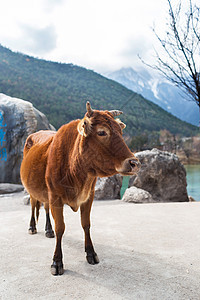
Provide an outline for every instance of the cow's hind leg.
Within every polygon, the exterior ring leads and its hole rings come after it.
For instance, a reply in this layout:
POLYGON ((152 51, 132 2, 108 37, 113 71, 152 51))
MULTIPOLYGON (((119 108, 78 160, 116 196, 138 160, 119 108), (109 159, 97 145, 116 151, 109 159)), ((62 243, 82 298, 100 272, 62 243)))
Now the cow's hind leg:
POLYGON ((37 212, 36 214, 37 220, 38 218, 39 210, 40 206, 40 202, 35 199, 30 195, 30 200, 32 212, 31 210, 31 217, 29 231, 28 229, 29 234, 36 234, 37 232, 36 226, 35 215, 35 207, 37 212))
POLYGON ((85 246, 86 258, 89 264, 93 264, 91 265, 97 264, 99 263, 99 259, 95 251, 94 250, 93 244, 90 235, 90 213, 93 200, 94 196, 94 194, 92 191, 90 197, 87 202, 82 204, 81 207, 81 222, 85 235, 85 246))
MULTIPOLYGON (((61 242, 62 238, 65 228, 64 220, 63 215, 63 205, 61 199, 57 199, 57 201, 53 201, 53 205, 51 205, 51 212, 54 219, 55 224, 56 242, 56 246, 53 259, 53 262, 51 266, 51 274, 54 275, 62 275, 64 272, 62 257, 62 253, 61 242)), ((50 200, 50 203, 52 203, 52 200, 50 200)))
POLYGON ((50 218, 49 211, 49 203, 44 203, 44 207, 46 212, 46 218, 45 233, 46 237, 50 238, 54 238, 55 234, 54 236, 54 231, 53 231, 50 218))

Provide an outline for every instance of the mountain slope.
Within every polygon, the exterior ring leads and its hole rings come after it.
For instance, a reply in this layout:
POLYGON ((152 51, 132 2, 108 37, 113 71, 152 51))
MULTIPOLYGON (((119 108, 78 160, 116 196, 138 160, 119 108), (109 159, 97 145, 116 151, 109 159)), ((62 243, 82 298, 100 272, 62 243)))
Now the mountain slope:
POLYGON ((135 93, 118 83, 104 77, 92 71, 69 64, 63 64, 41 60, 25 55, 19 53, 15 53, 6 48, 0 46, 0 92, 30 101, 40 110, 47 115, 50 122, 57 128, 69 121, 76 118, 82 118, 85 112, 85 104, 87 100, 91 101, 92 107, 96 109, 123 109, 124 113, 122 119, 127 125, 126 133, 129 135, 136 135, 145 131, 158 131, 161 129, 166 129, 175 134, 188 135, 192 135, 196 133, 197 128, 179 120, 163 110, 158 106, 151 102, 146 100, 141 96, 135 93))
POLYGON ((131 68, 123 68, 113 72, 106 73, 105 76, 110 79, 114 80, 122 84, 133 91, 138 93, 147 99, 150 100, 182 120, 183 120, 197 126, 199 121, 199 114, 197 105, 194 102, 185 100, 179 89, 173 85, 163 80, 162 78, 158 79, 153 78, 147 70, 145 69, 138 72, 131 68))

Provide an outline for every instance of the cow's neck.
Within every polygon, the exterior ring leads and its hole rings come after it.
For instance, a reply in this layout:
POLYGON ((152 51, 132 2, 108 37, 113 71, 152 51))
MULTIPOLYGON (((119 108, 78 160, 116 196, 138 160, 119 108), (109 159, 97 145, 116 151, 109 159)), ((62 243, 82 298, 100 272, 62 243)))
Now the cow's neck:
POLYGON ((77 211, 80 205, 88 200, 94 181, 96 181, 96 177, 86 170, 83 170, 80 161, 78 162, 74 162, 73 168, 69 171, 67 173, 66 180, 67 178, 66 186, 70 187, 69 188, 69 190, 67 187, 66 193, 67 201, 71 207, 74 211, 77 211))
POLYGON ((87 201, 90 195, 91 190, 93 186, 94 181, 96 181, 96 177, 94 173, 93 174, 89 168, 90 165, 86 162, 85 163, 85 158, 82 152, 82 139, 78 136, 75 142, 74 149, 69 158, 68 163, 68 168, 66 169, 65 182, 66 188, 67 186, 66 192, 66 196, 72 209, 76 211, 83 202, 87 201))

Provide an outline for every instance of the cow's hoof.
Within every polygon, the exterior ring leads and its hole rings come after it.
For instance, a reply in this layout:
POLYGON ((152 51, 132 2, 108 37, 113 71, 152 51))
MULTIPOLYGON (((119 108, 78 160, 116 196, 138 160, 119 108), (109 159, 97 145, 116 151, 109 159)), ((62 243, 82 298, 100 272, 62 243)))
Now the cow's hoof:
POLYGON ((51 274, 55 276, 58 275, 62 275, 64 272, 63 263, 61 262, 57 262, 53 261, 53 264, 51 266, 51 274))
POLYGON ((32 235, 37 233, 37 229, 34 227, 30 227, 28 231, 28 233, 32 235))
POLYGON ((52 230, 48 230, 45 232, 45 236, 49 238, 54 238, 55 234, 54 236, 54 231, 52 230))
POLYGON ((88 254, 87 252, 86 258, 89 264, 90 264, 94 265, 99 263, 99 259, 97 254, 94 252, 89 252, 88 254))

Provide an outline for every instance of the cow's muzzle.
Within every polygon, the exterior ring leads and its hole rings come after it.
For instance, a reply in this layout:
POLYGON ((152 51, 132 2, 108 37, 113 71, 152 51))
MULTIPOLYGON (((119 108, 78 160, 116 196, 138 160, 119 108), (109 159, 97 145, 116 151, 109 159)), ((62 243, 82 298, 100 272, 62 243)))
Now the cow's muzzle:
POLYGON ((134 157, 130 158, 125 159, 120 167, 116 168, 117 172, 121 174, 122 175, 133 175, 137 174, 137 173, 139 170, 141 166, 141 165, 138 159, 134 157))

